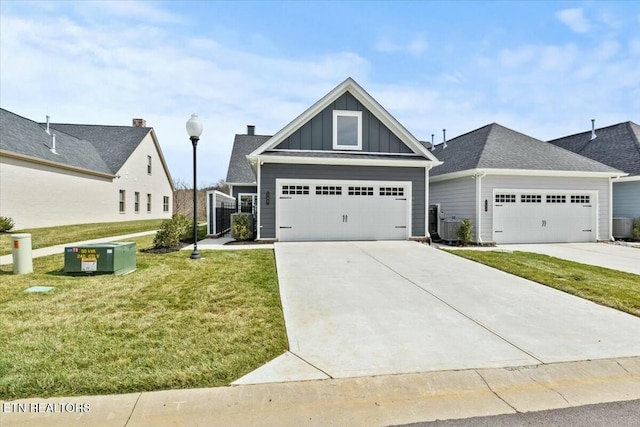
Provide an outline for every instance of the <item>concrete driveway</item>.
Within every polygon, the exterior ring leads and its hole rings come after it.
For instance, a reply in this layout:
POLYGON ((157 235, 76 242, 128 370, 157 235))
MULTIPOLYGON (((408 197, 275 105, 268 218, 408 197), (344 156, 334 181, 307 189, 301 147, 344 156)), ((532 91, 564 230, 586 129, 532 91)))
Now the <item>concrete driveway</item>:
POLYGON ((508 250, 532 252, 551 256, 576 262, 608 268, 640 275, 640 248, 631 247, 606 243, 559 243, 557 244, 522 244, 500 245, 499 248, 508 250))
POLYGON ((390 242, 276 243, 275 248, 279 281, 290 351, 237 383, 243 383, 322 378, 335 378, 431 371, 534 365, 544 363, 635 356, 640 356, 640 319, 458 257, 415 242, 390 242))

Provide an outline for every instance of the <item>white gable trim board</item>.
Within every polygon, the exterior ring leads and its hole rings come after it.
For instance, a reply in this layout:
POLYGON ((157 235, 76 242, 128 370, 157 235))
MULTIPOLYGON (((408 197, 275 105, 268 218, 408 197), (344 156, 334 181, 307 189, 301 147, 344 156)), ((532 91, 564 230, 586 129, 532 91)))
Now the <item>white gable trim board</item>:
POLYGON ((408 239, 411 235, 412 182, 408 181, 370 181, 348 180, 294 179, 276 179, 277 200, 276 217, 276 237, 279 241, 324 240, 397 240, 408 239))

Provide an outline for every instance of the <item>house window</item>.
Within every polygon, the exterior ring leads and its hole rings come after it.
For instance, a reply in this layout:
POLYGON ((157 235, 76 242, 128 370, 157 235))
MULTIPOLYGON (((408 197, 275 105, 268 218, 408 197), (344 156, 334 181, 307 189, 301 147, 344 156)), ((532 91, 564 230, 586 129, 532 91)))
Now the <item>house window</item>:
POLYGON ((139 213, 140 211, 140 194, 139 192, 135 192, 134 195, 134 209, 135 213, 139 213))
POLYGON ((495 197, 495 202, 498 203, 515 203, 516 201, 516 195, 514 194, 496 194, 495 197))
POLYGON ((152 158, 151 156, 147 156, 147 172, 150 176, 152 173, 152 158))
POLYGON ((521 196, 521 203, 541 203, 542 199, 541 195, 538 195, 524 194, 522 195, 521 196))
POLYGON ((308 195, 309 193, 309 186, 295 185, 283 185, 282 188, 282 194, 285 195, 308 195))
POLYGON ((119 211, 120 213, 124 213, 125 211, 125 198, 126 194, 125 190, 119 190, 119 211))
POLYGON ((366 187, 354 186, 352 187, 348 187, 348 195, 353 196, 373 196, 373 187, 366 187))
POLYGON ((590 202, 590 196, 588 195, 572 195, 571 198, 571 203, 584 204, 589 204, 590 202))
POLYGON ((169 196, 164 196, 163 199, 163 212, 169 212, 169 196))
POLYGON ((150 213, 151 213, 152 207, 151 200, 152 202, 152 195, 148 193, 147 196, 147 212, 150 213))
POLYGON ((566 196, 564 195, 546 195, 546 203, 566 203, 566 196))
POLYGON ((315 187, 316 195, 342 195, 342 187, 340 186, 317 186, 315 187))
POLYGON ((404 188, 400 187, 380 187, 380 196, 404 196, 404 188))
POLYGON ((255 206, 257 201, 257 194, 253 193, 242 193, 238 195, 239 199, 239 212, 254 213, 255 206))
POLYGON ((362 111, 355 111, 333 110, 333 149, 348 150, 362 150, 362 111))

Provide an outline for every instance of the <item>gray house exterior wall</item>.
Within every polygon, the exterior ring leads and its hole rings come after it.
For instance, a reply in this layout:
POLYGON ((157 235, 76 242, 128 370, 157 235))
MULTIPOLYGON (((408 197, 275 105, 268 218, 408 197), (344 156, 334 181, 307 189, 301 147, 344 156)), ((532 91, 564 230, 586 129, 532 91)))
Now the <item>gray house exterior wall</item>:
POLYGON ((617 217, 636 218, 640 217, 640 181, 632 181, 628 182, 613 182, 613 216, 617 217))
POLYGON ((260 210, 260 239, 276 239, 275 227, 277 203, 276 178, 292 179, 362 180, 381 181, 412 181, 412 236, 425 236, 425 168, 418 168, 374 166, 305 165, 265 163, 260 169, 260 192, 259 196, 260 210), (266 192, 270 192, 270 205, 266 204, 266 192))
POLYGON ((492 213, 493 205, 493 189, 529 189, 552 190, 594 190, 598 192, 598 206, 597 210, 598 220, 598 240, 608 240, 610 236, 609 221, 609 183, 608 178, 551 177, 521 176, 506 176, 488 175, 482 179, 481 203, 488 199, 488 212, 481 211, 482 239, 484 243, 493 241, 492 235, 493 217, 492 213))
POLYGON ((362 152, 409 153, 413 152, 352 95, 346 92, 300 128, 274 148, 279 149, 304 150, 333 150, 333 110, 362 111, 362 152))
POLYGON ((453 215, 458 219, 463 219, 468 218, 473 225, 473 239, 476 240, 476 229, 475 192, 475 181, 469 176, 445 181, 435 182, 429 184, 430 197, 429 204, 440 204, 441 213, 444 215, 445 219, 450 219, 453 215))

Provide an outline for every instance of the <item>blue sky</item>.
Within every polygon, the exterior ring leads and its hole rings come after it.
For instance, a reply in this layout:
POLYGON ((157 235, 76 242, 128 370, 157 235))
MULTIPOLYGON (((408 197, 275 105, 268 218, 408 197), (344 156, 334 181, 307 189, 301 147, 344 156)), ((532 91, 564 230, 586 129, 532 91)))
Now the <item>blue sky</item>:
POLYGON ((69 2, 1 1, 0 6, 0 106, 38 122, 50 115, 53 122, 128 125, 133 117, 142 117, 155 129, 174 179, 191 182, 191 148, 184 126, 191 113, 198 113, 205 127, 199 146, 199 186, 225 179, 234 134, 245 132, 247 123, 255 125, 258 134, 273 134, 345 79, 351 76, 419 139, 440 142, 445 127, 448 139, 494 122, 540 139, 549 139, 589 130, 592 117, 599 127, 630 120, 640 123, 640 3, 636 1, 532 2, 209 2, 85 1, 69 2))

